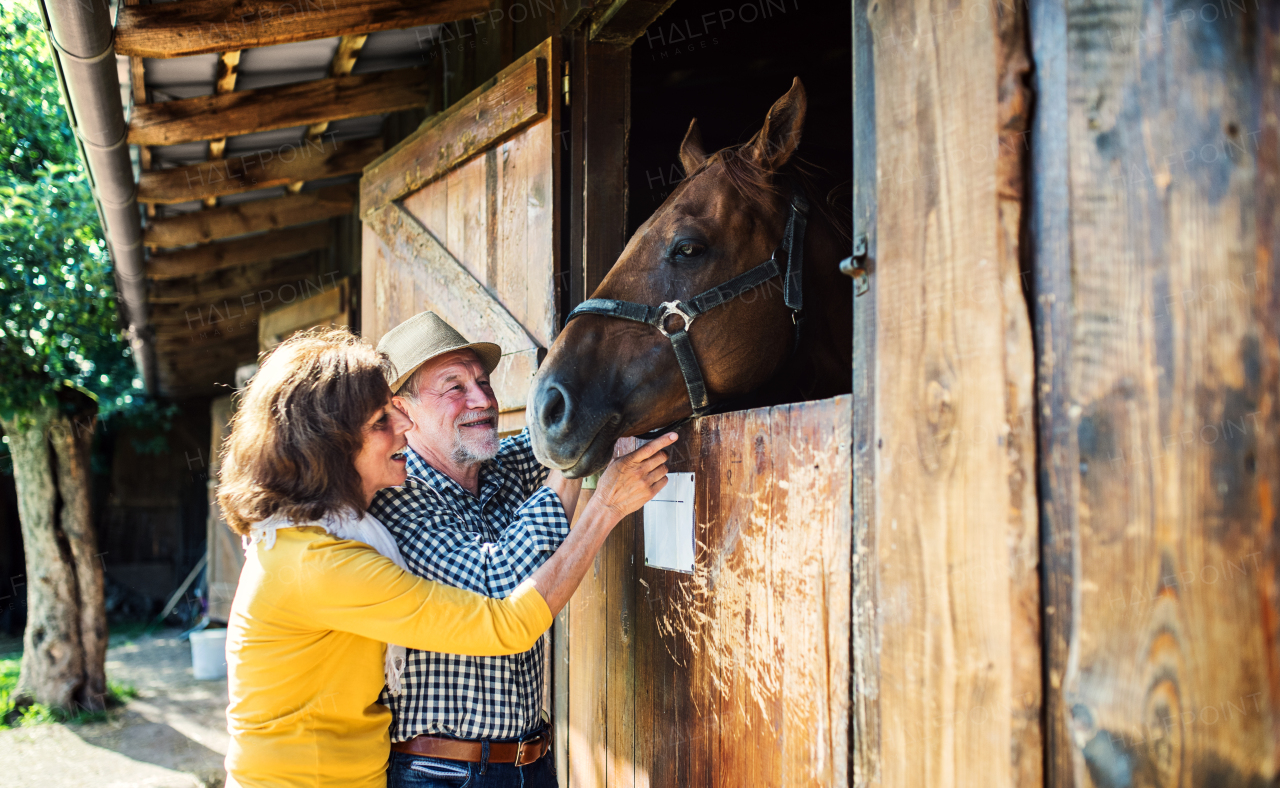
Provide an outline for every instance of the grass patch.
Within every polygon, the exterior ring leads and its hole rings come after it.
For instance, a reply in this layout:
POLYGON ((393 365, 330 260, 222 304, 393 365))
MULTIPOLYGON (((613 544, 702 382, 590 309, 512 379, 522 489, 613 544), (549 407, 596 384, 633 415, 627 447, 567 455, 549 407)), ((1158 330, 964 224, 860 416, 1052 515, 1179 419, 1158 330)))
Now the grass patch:
MULTIPOLYGON (((107 717, 106 711, 92 711, 81 709, 74 712, 64 709, 52 708, 43 704, 33 704, 21 709, 16 708, 12 695, 16 688, 20 669, 21 655, 12 655, 6 658, 0 658, 0 729, 22 727, 53 723, 79 724, 105 721, 107 717)), ((106 703, 108 708, 118 707, 139 694, 133 686, 109 679, 106 703)))

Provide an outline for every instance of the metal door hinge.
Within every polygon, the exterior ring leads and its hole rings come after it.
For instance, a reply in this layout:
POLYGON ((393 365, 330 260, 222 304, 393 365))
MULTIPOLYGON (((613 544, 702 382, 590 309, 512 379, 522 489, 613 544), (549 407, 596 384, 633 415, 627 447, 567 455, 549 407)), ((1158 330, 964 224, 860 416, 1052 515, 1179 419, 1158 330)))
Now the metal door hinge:
POLYGON ((860 296, 869 291, 869 272, 865 265, 868 252, 868 243, 865 235, 859 235, 855 240, 853 254, 839 263, 841 272, 854 279, 856 296, 860 296))
POLYGON ((570 106, 571 87, 570 62, 566 61, 563 63, 562 86, 563 106, 570 106))

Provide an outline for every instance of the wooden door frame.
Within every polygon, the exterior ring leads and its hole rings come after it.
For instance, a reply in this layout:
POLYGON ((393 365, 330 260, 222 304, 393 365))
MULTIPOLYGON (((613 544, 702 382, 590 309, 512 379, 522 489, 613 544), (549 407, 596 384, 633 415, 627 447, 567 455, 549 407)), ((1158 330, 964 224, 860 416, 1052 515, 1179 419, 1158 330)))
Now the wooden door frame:
POLYGON ((876 135, 874 54, 872 36, 866 13, 869 0, 855 0, 852 17, 853 121, 853 228, 856 250, 864 254, 852 262, 863 269, 860 285, 855 287, 853 332, 852 497, 852 557, 850 657, 852 701, 850 705, 848 773, 851 787, 879 783, 879 632, 877 624, 878 590, 876 566, 874 465, 876 444, 874 402, 875 388, 877 279, 876 275, 876 135))

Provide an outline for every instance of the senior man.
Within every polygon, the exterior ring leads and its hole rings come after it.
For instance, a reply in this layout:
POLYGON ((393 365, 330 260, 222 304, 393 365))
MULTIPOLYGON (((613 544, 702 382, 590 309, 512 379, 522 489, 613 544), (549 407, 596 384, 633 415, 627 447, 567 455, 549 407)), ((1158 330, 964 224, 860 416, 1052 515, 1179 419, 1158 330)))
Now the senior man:
MULTIPOLYGON (((506 597, 551 555, 567 535, 581 485, 541 466, 533 455, 528 432, 498 441, 498 404, 488 378, 502 355, 497 344, 469 342, 435 314, 425 311, 390 331, 377 346, 392 359, 394 403, 414 420, 406 451, 408 478, 403 487, 380 491, 369 510, 393 533, 410 570, 421 576, 493 597, 506 597)), ((474 657, 409 650, 399 696, 385 691, 380 701, 393 710, 388 788, 466 785, 470 788, 554 788, 556 781, 549 726, 542 711, 545 638, 529 652, 506 657, 474 657)), ((597 498, 607 492, 603 480, 597 498)))

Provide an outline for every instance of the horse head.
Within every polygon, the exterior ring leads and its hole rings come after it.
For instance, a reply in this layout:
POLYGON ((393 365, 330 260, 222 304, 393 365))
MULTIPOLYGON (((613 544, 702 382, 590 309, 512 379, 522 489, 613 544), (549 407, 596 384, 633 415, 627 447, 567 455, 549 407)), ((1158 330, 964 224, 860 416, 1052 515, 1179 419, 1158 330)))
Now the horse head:
POLYGON ((776 254, 792 211, 793 186, 783 171, 799 144, 806 112, 806 94, 799 80, 772 106, 759 132, 742 146, 705 154, 696 120, 692 121, 678 153, 687 176, 634 235, 591 299, 575 312, 551 347, 531 386, 529 422, 535 452, 541 461, 573 478, 596 472, 609 461, 616 438, 657 430, 696 413, 694 388, 677 359, 678 348, 669 336, 684 329, 710 404, 724 403, 761 388, 783 369, 796 348, 795 312, 784 296, 786 271, 739 292, 722 295, 687 323, 682 311, 665 308, 671 302, 685 303, 773 259, 785 269, 785 254, 776 254), (632 312, 622 320, 616 312, 620 303, 632 312))

